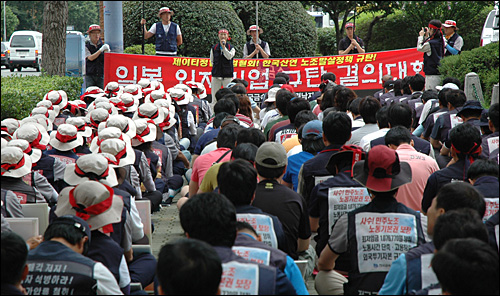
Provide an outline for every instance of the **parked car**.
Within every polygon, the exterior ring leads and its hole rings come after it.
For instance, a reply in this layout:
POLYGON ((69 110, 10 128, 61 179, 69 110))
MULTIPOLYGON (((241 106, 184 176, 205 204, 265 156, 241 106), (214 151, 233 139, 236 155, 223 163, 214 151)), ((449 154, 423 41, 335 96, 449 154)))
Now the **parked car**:
POLYGON ((9 61, 10 69, 12 72, 17 68, 19 72, 23 68, 28 67, 32 67, 39 71, 40 71, 40 68, 42 56, 42 33, 35 31, 16 31, 11 35, 9 43, 10 49, 10 57, 9 61))
POLYGON ((10 53, 9 48, 9 43, 7 42, 1 42, 1 66, 5 66, 4 65, 8 68, 9 68, 9 57, 10 53))
POLYGON ((484 46, 490 43, 499 41, 499 12, 498 5, 499 4, 495 5, 495 9, 491 11, 485 21, 481 35, 480 46, 484 46))

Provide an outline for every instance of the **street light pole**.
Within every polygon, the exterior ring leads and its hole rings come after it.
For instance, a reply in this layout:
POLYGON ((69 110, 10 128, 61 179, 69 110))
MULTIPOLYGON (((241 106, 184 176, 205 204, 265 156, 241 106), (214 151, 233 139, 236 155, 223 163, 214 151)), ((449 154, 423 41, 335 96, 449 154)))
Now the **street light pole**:
POLYGON ((4 34, 3 41, 6 41, 7 36, 6 35, 6 1, 2 1, 4 2, 3 4, 4 8, 3 6, 4 18, 3 16, 4 22, 4 32, 3 32, 4 34))

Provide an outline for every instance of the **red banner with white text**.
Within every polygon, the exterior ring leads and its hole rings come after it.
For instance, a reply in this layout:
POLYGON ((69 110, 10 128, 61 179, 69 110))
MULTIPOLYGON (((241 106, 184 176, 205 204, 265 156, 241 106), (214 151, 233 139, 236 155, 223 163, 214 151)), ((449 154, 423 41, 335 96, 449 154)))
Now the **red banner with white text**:
MULTIPOLYGON (((336 76, 336 83, 341 84, 355 90, 380 89, 381 79, 383 75, 389 74, 396 78, 403 78, 408 75, 422 74, 423 62, 423 55, 414 48, 406 49, 358 54, 331 56, 273 59, 234 59, 234 78, 244 79, 250 83, 247 89, 249 94, 265 93, 272 84, 276 73, 283 71, 290 76, 290 83, 298 93, 319 91, 320 78, 323 73, 332 71, 336 76)), ((104 85, 111 81, 116 81, 121 85, 133 84, 144 78, 160 80, 167 89, 179 83, 190 81, 202 82, 207 90, 207 94, 211 94, 211 73, 212 65, 209 58, 171 57, 128 54, 106 53, 105 58, 104 85)))

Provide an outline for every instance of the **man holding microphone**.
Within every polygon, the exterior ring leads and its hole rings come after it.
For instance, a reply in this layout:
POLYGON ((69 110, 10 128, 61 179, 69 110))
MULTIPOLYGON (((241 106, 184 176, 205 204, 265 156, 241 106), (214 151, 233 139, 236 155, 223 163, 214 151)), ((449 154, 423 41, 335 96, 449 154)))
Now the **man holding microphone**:
POLYGON ((212 111, 216 102, 215 95, 218 90, 222 87, 226 87, 230 83, 233 78, 234 67, 233 64, 233 58, 235 54, 235 48, 229 43, 226 41, 230 40, 228 30, 224 29, 220 29, 218 33, 219 43, 215 44, 211 49, 210 54, 210 59, 213 66, 212 71, 211 92, 212 98, 211 107, 212 111))
POLYGON ((94 24, 89 26, 88 33, 90 40, 86 42, 85 46, 86 68, 86 73, 85 77, 86 87, 96 86, 102 89, 105 87, 103 85, 104 81, 104 53, 102 53, 106 51, 110 52, 110 48, 108 44, 103 44, 101 37, 101 33, 102 31, 99 25, 94 24))

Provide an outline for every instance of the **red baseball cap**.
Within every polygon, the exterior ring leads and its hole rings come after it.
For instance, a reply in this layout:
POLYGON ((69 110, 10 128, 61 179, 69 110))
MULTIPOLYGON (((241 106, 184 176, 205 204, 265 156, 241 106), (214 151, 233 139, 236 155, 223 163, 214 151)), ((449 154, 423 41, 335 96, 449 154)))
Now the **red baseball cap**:
POLYGON ((367 155, 365 160, 362 160, 355 163, 353 169, 353 178, 358 182, 367 188, 377 192, 387 192, 395 189, 412 181, 412 174, 410 166, 407 162, 400 162, 396 151, 384 145, 377 145, 370 150, 367 155))
POLYGON ((349 23, 346 23, 345 27, 346 29, 352 27, 353 28, 356 26, 351 22, 347 22, 349 23))
POLYGON ((102 32, 102 30, 100 26, 96 24, 91 24, 93 25, 90 25, 88 30, 87 33, 89 33, 95 30, 100 30, 98 31, 102 32))

